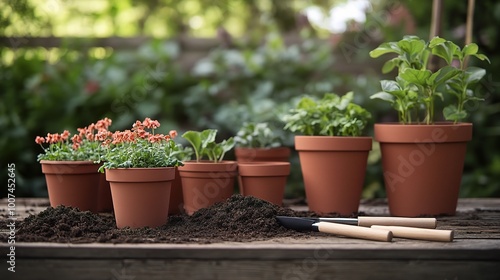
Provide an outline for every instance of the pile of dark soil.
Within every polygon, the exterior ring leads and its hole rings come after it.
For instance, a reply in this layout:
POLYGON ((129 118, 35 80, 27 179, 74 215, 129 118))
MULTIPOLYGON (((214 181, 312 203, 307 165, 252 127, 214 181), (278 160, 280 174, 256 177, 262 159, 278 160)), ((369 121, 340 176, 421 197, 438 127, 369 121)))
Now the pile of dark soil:
MULTIPOLYGON (((208 243, 228 241, 234 241, 238 242, 263 240, 281 237, 308 237, 311 233, 298 232, 284 228, 276 220, 276 215, 301 216, 315 216, 310 212, 299 212, 284 208, 253 197, 244 197, 240 195, 235 195, 226 201, 198 211, 191 216, 183 215, 171 216, 166 224, 158 228, 126 229, 117 229, 113 215, 94 214, 90 212, 82 212, 77 209, 61 206, 54 208, 50 207, 36 215, 31 215, 18 224, 18 231, 16 235, 16 242, 41 242, 84 243, 96 242, 107 243, 208 243)), ((6 239, 3 234, 0 239, 6 239)))

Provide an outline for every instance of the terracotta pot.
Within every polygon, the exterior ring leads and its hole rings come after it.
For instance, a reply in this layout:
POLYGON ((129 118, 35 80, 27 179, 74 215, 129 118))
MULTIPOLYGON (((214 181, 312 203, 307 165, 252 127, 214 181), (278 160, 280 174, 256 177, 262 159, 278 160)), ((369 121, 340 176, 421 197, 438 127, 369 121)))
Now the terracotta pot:
POLYGON ((82 211, 88 211, 97 212, 97 201, 100 173, 98 173, 99 165, 89 161, 54 161, 40 160, 42 171, 45 175, 50 203, 51 207, 56 207, 60 205, 75 207, 82 211))
POLYGON ((179 169, 180 175, 182 179, 182 188, 184 203, 184 209, 188 215, 191 215, 199 209, 208 207, 218 202, 226 200, 233 194, 234 180, 237 174, 237 163, 234 161, 224 161, 217 163, 206 161, 187 161, 179 169))
POLYGON ((106 179, 110 182, 114 211, 116 222, 118 228, 128 227, 132 228, 151 227, 157 227, 163 225, 167 222, 169 207, 171 184, 175 176, 175 167, 164 167, 162 168, 130 168, 106 169, 106 179))
MULTIPOLYGON (((286 147, 268 148, 249 148, 235 147, 235 156, 238 163, 245 162, 256 162, 254 161, 263 162, 267 162, 269 161, 274 162, 289 162, 291 152, 290 148, 286 147)), ((240 194, 245 195, 242 186, 241 177, 238 177, 238 182, 239 190, 240 194)))
POLYGON ((290 174, 290 162, 250 162, 248 163, 238 163, 238 169, 240 180, 241 188, 246 196, 251 196, 265 200, 280 206, 281 207, 288 175, 290 174))
POLYGON ((366 170, 368 154, 372 146, 372 137, 342 137, 320 136, 295 136, 295 147, 299 154, 299 158, 303 177, 307 201, 310 210, 319 214, 330 213, 336 213, 342 215, 350 215, 358 211, 366 170))
POLYGON ((259 162, 266 161, 270 161, 277 162, 275 161, 284 162, 288 162, 291 152, 290 148, 286 147, 268 148, 248 148, 236 147, 235 152, 236 159, 238 163, 243 162, 248 162, 259 161, 259 162))
POLYGON ((111 194, 110 185, 108 181, 106 181, 106 177, 104 173, 100 173, 99 185, 98 189, 97 200, 97 212, 111 212, 113 209, 112 199, 111 194))
POLYGON ((173 182, 172 182, 170 198, 169 207, 169 215, 178 214, 182 213, 183 211, 183 202, 182 181, 179 171, 177 167, 175 167, 175 178, 173 182))
POLYGON ((449 123, 439 123, 431 125, 375 124, 375 139, 380 142, 385 184, 389 207, 391 215, 411 217, 425 215, 454 215, 456 210, 463 167, 466 151, 466 143, 472 139, 472 123, 466 123, 453 124, 449 123))

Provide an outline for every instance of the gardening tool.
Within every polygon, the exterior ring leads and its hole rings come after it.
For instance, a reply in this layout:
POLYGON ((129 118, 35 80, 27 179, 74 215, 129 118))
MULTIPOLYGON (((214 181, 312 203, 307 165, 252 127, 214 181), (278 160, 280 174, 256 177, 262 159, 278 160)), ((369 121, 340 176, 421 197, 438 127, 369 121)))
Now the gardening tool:
POLYGON ((300 231, 315 231, 356 238, 378 241, 390 242, 393 236, 392 232, 388 230, 365 227, 361 227, 337 223, 323 222, 317 222, 308 218, 290 217, 278 216, 277 219, 284 227, 300 231))
MULTIPOLYGON (((427 228, 432 229, 436 228, 437 222, 435 218, 415 218, 393 217, 374 217, 360 216, 357 218, 318 218, 306 217, 301 219, 308 219, 315 222, 328 222, 337 223, 367 227, 374 225, 395 226, 400 226, 422 228, 427 228)), ((278 220, 282 219, 291 218, 286 216, 277 216, 278 220)))
POLYGON ((453 241, 454 235, 454 230, 442 230, 421 228, 417 228, 398 226, 382 226, 374 225, 370 227, 373 228, 389 230, 393 233, 393 237, 399 237, 404 238, 425 240, 432 241, 449 242, 453 241))
MULTIPOLYGON (((278 221, 284 226, 288 228, 300 231, 317 231, 331 233, 341 235, 345 234, 340 233, 340 229, 350 230, 346 233, 351 234, 351 229, 354 235, 359 232, 351 228, 366 229, 368 228, 360 226, 358 227, 349 219, 346 220, 342 218, 340 221, 352 223, 350 225, 342 224, 333 221, 338 219, 336 218, 320 218, 323 219, 328 219, 328 221, 320 220, 319 222, 317 218, 307 218, 295 217, 277 216, 278 221), (335 226, 322 225, 324 224, 330 224, 335 226)), ((439 230, 426 228, 422 228, 402 226, 371 225, 370 229, 379 229, 389 231, 391 237, 397 237, 433 241, 438 241, 449 242, 453 240, 453 230, 439 230)), ((347 236, 375 240, 371 238, 366 238, 353 235, 344 235, 347 236)), ((392 218, 386 218, 386 224, 390 224, 392 218)), ((399 218, 395 220, 404 221, 399 218)), ((412 225, 418 225, 416 222, 412 225)), ((362 232, 368 234, 370 232, 362 232)), ((390 240, 381 240, 384 241, 391 241, 390 240)), ((382 218, 380 221, 383 222, 382 218)))

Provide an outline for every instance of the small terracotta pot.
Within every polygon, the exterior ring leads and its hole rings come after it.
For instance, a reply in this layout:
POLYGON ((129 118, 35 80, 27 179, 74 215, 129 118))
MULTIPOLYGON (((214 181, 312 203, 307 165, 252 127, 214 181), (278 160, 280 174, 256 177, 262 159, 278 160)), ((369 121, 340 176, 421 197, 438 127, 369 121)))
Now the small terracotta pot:
POLYGON ((281 162, 288 162, 291 152, 290 148, 286 147, 268 148, 248 148, 236 147, 235 150, 235 156, 238 163, 243 162, 252 162, 256 161, 260 162, 264 161, 281 162))
POLYGON ((395 216, 405 216, 412 217, 424 215, 454 215, 456 210, 467 144, 472 138, 472 123, 438 123, 430 125, 375 124, 375 139, 380 142, 384 178, 390 213, 395 216))
POLYGON ((366 170, 368 154, 372 147, 372 137, 344 137, 322 136, 295 136, 295 147, 299 154, 300 163, 303 177, 307 201, 310 210, 319 214, 330 213, 336 213, 342 215, 351 215, 358 212, 366 170))
POLYGON ((182 213, 183 211, 183 202, 182 181, 179 171, 177 167, 175 167, 175 178, 172 183, 171 190, 169 206, 169 215, 178 214, 182 213))
POLYGON ((110 182, 114 211, 116 222, 118 228, 128 227, 132 228, 151 227, 157 227, 163 225, 167 222, 169 207, 171 184, 175 176, 175 167, 164 167, 162 168, 128 168, 106 169, 106 179, 110 182))
POLYGON ((238 169, 240 180, 241 188, 245 194, 245 196, 251 196, 265 200, 280 206, 282 205, 287 178, 290 173, 290 162, 250 162, 248 163, 238 163, 238 169))
POLYGON ((112 199, 111 194, 110 185, 108 181, 106 181, 106 177, 104 173, 100 173, 100 177, 98 190, 97 201, 97 212, 111 212, 113 209, 112 199))
POLYGON ((42 171, 45 175, 50 203, 51 207, 56 207, 60 205, 75 207, 82 211, 88 211, 97 212, 97 201, 100 173, 98 173, 99 165, 89 161, 54 161, 40 160, 42 171))
POLYGON ((226 200, 233 194, 234 180, 237 174, 237 163, 234 161, 224 161, 217 163, 206 161, 186 161, 183 166, 178 167, 182 181, 182 188, 184 203, 184 209, 188 215, 191 215, 199 209, 208 207, 218 202, 226 200))

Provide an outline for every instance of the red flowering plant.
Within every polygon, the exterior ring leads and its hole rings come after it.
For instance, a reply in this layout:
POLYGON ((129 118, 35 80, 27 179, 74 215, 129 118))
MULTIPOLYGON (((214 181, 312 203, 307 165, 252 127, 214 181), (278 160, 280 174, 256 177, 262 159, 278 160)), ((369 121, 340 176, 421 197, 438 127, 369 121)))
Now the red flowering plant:
POLYGON ((70 132, 67 130, 60 134, 56 133, 48 133, 46 137, 37 136, 35 142, 41 146, 44 151, 45 152, 38 155, 38 161, 42 160, 59 161, 90 161, 99 162, 105 150, 102 144, 107 138, 111 137, 111 133, 108 129, 112 122, 112 120, 108 118, 104 118, 83 128, 77 128, 78 133, 71 136, 70 132), (44 144, 48 144, 48 147, 44 147, 44 144))
POLYGON ((160 134, 156 134, 154 130, 161 126, 158 121, 147 118, 143 121, 136 121, 131 130, 117 131, 111 134, 111 136, 102 143, 106 149, 106 153, 101 158, 104 162, 99 171, 104 173, 104 169, 127 168, 141 168, 168 167, 183 166, 182 162, 177 155, 183 152, 173 139, 177 136, 177 131, 171 130, 168 135, 160 134))

